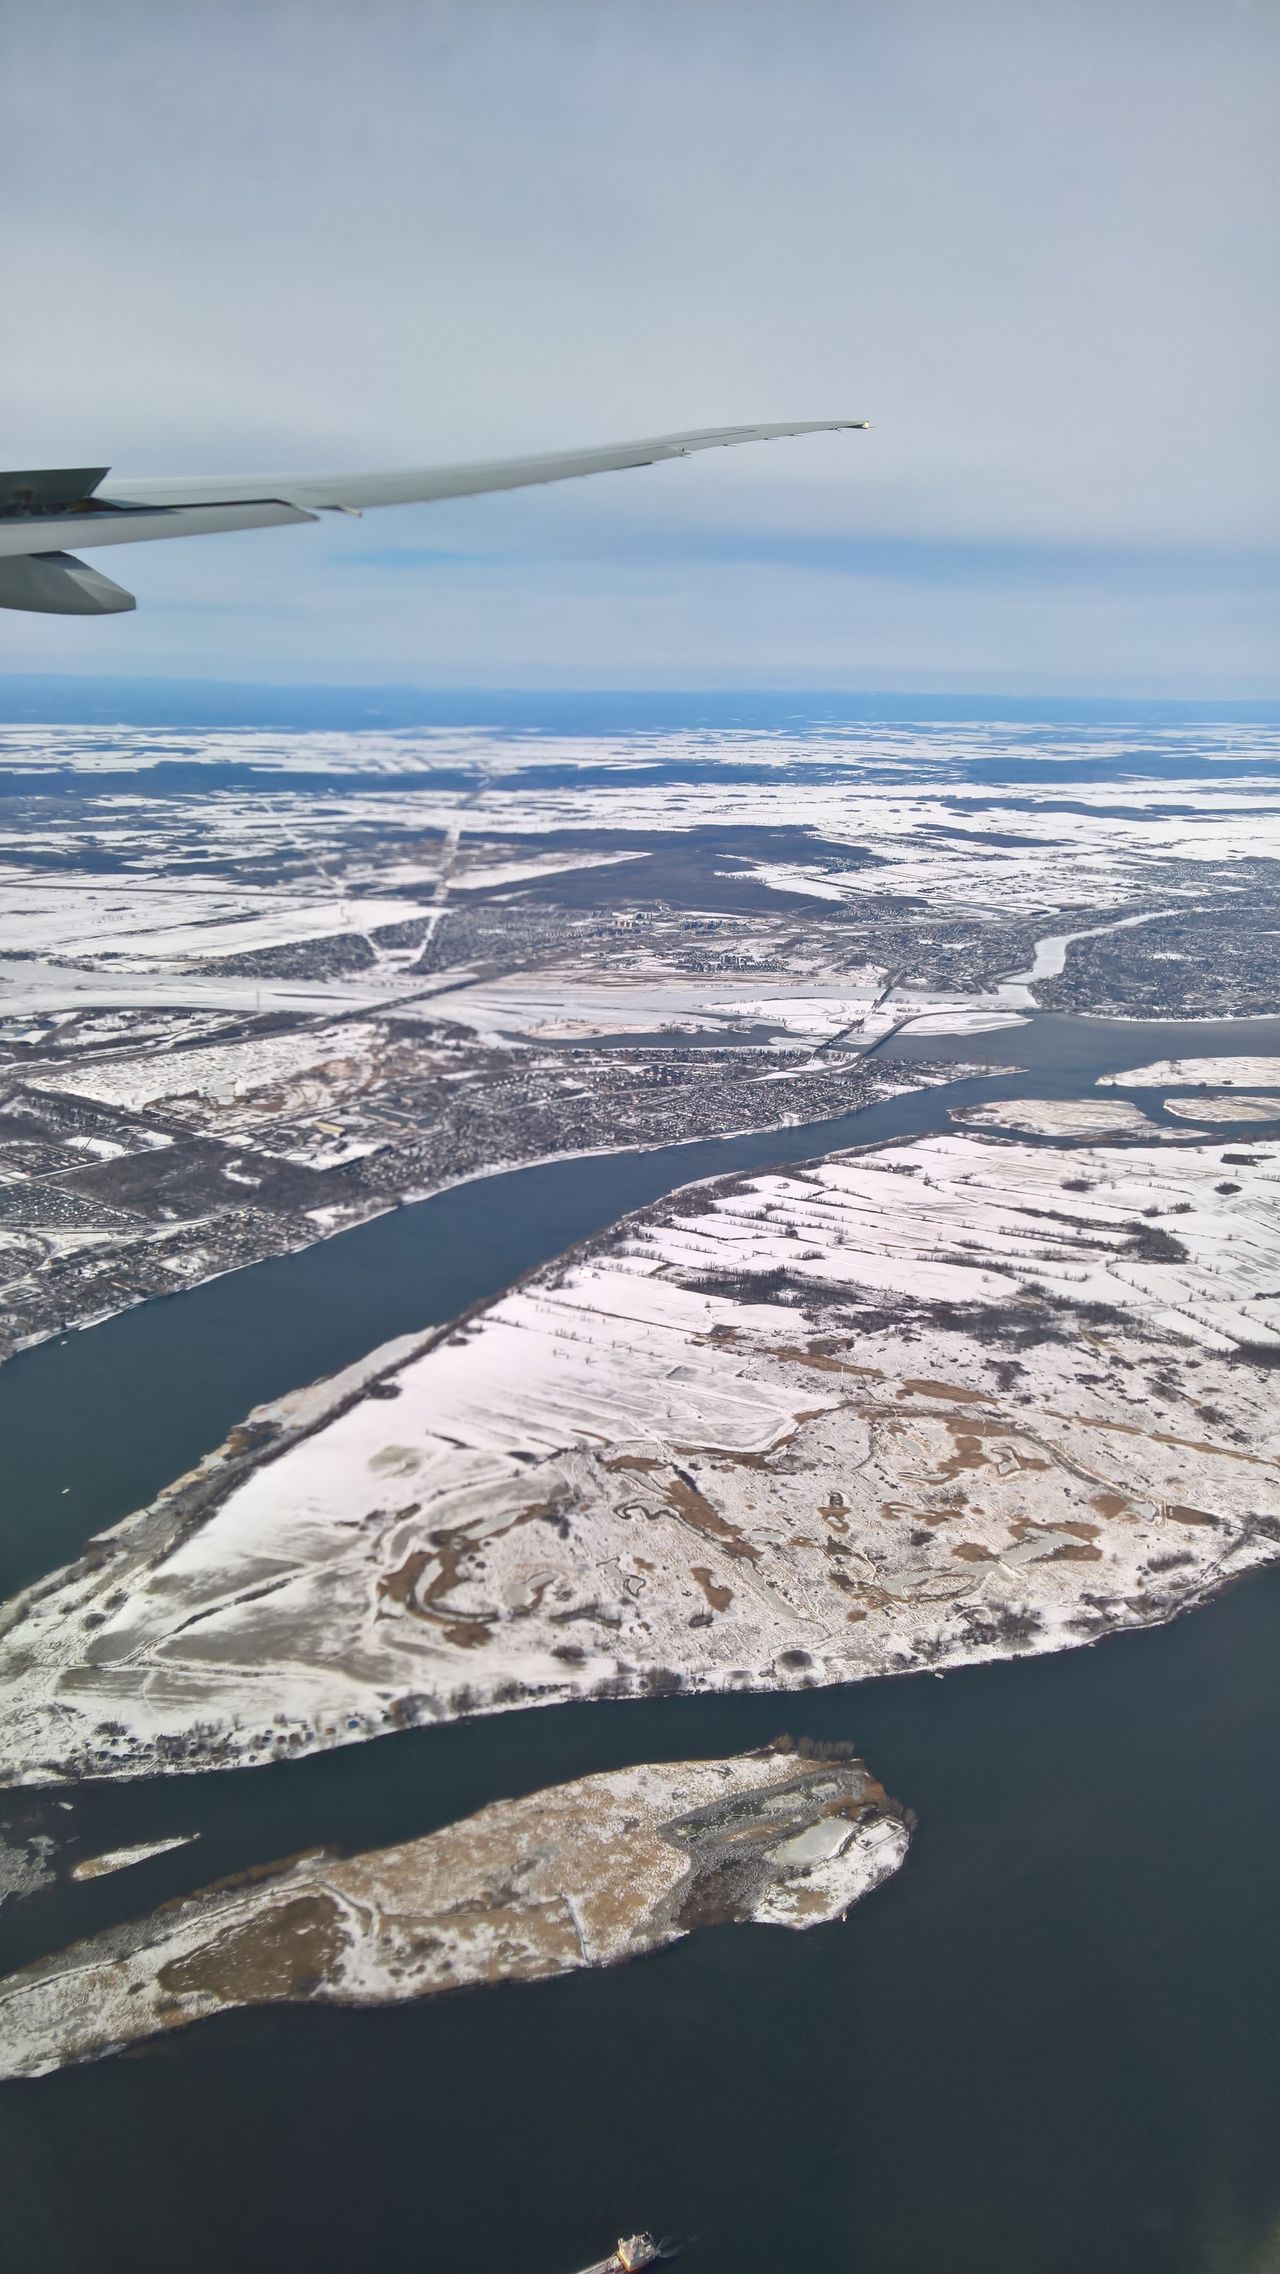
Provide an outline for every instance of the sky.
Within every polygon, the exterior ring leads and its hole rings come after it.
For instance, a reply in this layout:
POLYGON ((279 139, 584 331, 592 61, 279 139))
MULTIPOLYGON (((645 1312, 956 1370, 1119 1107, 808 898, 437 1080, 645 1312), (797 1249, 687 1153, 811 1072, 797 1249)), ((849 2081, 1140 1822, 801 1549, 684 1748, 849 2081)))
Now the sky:
POLYGON ((545 490, 91 556, 139 596, 137 615, 92 621, 0 613, 0 671, 425 686, 898 688, 1205 698, 1280 695, 1280 449, 1276 440, 1279 9, 1254 0, 461 0, 0 0, 0 78, 9 90, 0 168, 8 466, 111 464, 118 473, 246 472, 447 462, 760 419, 868 417, 873 431, 774 443, 545 490))

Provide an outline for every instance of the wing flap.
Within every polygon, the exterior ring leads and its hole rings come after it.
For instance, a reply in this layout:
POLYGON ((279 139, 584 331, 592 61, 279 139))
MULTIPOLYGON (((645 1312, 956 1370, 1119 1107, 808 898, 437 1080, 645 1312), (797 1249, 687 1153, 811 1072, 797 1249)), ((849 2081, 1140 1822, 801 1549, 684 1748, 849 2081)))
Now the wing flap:
POLYGON ((63 513, 86 503, 109 472, 109 467, 83 469, 32 469, 0 472, 0 520, 23 519, 63 513))
POLYGON ((132 596, 74 558, 68 549, 298 524, 313 520, 318 513, 431 501, 549 483, 682 457, 707 449, 806 434, 864 429, 868 421, 845 419, 691 430, 625 443, 523 458, 383 472, 106 481, 104 469, 42 469, 0 474, 0 606, 58 613, 115 613, 134 606, 132 596))
POLYGON ((316 514, 280 500, 239 500, 186 507, 121 506, 118 510, 53 516, 40 520, 0 520, 0 559, 48 552, 53 537, 63 546, 90 547, 308 523, 315 520, 316 514))

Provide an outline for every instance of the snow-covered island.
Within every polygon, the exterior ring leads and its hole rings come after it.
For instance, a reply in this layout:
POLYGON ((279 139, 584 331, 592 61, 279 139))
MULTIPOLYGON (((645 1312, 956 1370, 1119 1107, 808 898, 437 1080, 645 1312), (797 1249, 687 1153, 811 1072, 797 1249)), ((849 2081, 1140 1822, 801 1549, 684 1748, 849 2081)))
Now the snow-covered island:
POLYGON ((1026 1099, 985 1102, 949 1110, 949 1119, 964 1128, 1071 1139, 1139 1139, 1151 1143, 1175 1133, 1159 1130, 1138 1107, 1126 1101, 1086 1099, 1026 1099))
POLYGON ((199 1834, 180 1834, 131 1844, 83 1858, 72 1866, 71 1874, 72 1880, 83 1881, 108 1876, 190 1844, 197 1838, 199 1834))
POLYGON ((38 2075, 238 2006, 305 2001, 359 2005, 401 2002, 471 1985, 541 1978, 620 1962, 674 1941, 701 1925, 745 1921, 804 1929, 839 1918, 904 1862, 910 1836, 905 1815, 850 1748, 799 1748, 782 1738, 770 1749, 735 1758, 630 1767, 494 1804, 461 1822, 398 1846, 346 1857, 322 1850, 228 1881, 36 1964, 0 1982, 0 2077, 38 2075))
POLYGON ((1098 1087, 1149 1088, 1230 1086, 1280 1089, 1280 1058, 1243 1054, 1236 1056, 1205 1056, 1186 1059, 1166 1059, 1098 1077, 1098 1087))
POLYGON ((1221 1124, 1265 1124, 1280 1121, 1280 1058, 1243 1055, 1164 1060, 1098 1077, 1096 1087, 1171 1089, 1163 1102, 1166 1113, 1210 1126, 1221 1124), (1250 1084, 1265 1093, 1268 1087, 1276 1094, 1252 1094, 1250 1084))
POLYGON ((0 1780, 30 1783, 268 1762, 418 1723, 561 1699, 732 1689, 793 1689, 1083 1643, 1116 1628, 1162 1620, 1280 1548, 1280 1155, 1264 1145, 1224 1172, 1219 1148, 1202 1140, 1081 1146, 964 1132, 829 1157, 796 1170, 688 1187, 443 1332, 390 1345, 347 1372, 261 1409, 196 1471, 0 1613, 0 1780))

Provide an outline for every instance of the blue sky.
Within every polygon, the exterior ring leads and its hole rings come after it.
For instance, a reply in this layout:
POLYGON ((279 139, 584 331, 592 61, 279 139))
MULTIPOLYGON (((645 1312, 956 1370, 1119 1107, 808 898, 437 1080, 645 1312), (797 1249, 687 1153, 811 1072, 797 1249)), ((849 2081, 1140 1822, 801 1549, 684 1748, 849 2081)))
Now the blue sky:
POLYGON ((1270 108, 1280 60, 1280 15, 1267 1, 843 0, 439 0, 126 0, 42 9, 0 0, 0 69, 42 95, 6 121, 0 225, 7 290, 8 464, 112 463, 120 472, 221 471, 442 461, 740 420, 867 415, 874 432, 777 444, 545 491, 114 555, 108 567, 140 595, 137 616, 97 623, 0 614, 0 671, 473 685, 905 687, 1208 697, 1279 693, 1274 253, 1277 171, 1270 108))

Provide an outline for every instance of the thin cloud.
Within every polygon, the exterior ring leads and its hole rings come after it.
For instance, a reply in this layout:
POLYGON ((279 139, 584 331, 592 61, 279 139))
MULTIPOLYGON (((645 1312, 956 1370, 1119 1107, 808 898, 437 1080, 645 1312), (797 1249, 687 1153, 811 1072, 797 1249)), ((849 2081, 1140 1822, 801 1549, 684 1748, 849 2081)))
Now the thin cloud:
POLYGON ((357 10, 286 0, 62 0, 56 9, 0 0, 0 58, 8 84, 41 89, 6 120, 0 236, 11 322, 5 350, 10 463, 107 462, 129 472, 415 463, 770 416, 869 415, 876 431, 732 453, 552 492, 418 511, 347 530, 149 549, 127 562, 140 613, 104 626, 0 616, 0 670, 83 668, 87 644, 114 668, 296 678, 308 671, 511 677, 538 660, 563 673, 708 669, 882 684, 953 684, 978 653, 997 684, 1268 688, 1278 683, 1274 632, 1253 604, 1280 504, 1275 424, 1276 298, 1260 286, 1273 261, 1280 14, 1167 0, 902 0, 758 0, 741 9, 676 0, 365 0, 357 10))

